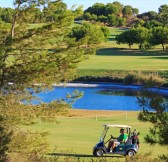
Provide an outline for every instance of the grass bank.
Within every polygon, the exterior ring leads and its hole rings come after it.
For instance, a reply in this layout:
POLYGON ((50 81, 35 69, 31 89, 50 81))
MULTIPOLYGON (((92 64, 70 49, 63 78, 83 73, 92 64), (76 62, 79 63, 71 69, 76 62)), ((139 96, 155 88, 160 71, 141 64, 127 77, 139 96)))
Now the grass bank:
POLYGON ((78 67, 78 72, 86 70, 91 71, 94 75, 94 71, 110 71, 108 70, 115 71, 134 71, 132 70, 139 71, 167 71, 168 69, 168 54, 167 52, 159 51, 143 51, 135 50, 117 49, 109 48, 105 48, 97 51, 97 54, 95 55, 90 56, 89 59, 86 60, 80 63, 78 67))
MULTIPOLYGON (((71 110, 69 115, 66 117, 59 117, 58 119, 60 123, 59 124, 47 123, 38 123, 34 125, 30 126, 25 126, 24 129, 30 129, 36 131, 46 130, 49 131, 48 141, 50 145, 50 149, 49 154, 51 156, 57 156, 61 158, 66 157, 76 157, 81 158, 86 157, 83 159, 88 160, 92 158, 92 149, 95 144, 99 141, 99 138, 103 129, 102 125, 106 123, 117 124, 124 124, 131 125, 133 129, 137 129, 141 133, 139 137, 140 139, 140 148, 139 153, 143 154, 152 151, 151 157, 156 157, 161 154, 167 153, 167 147, 156 145, 151 146, 151 145, 145 143, 144 136, 148 133, 149 127, 152 125, 149 123, 144 123, 137 120, 137 116, 138 112, 122 111, 103 111, 81 110, 71 110)), ((111 137, 109 134, 116 136, 119 134, 118 129, 109 133, 107 138, 111 137)))
POLYGON ((78 76, 107 76, 111 75, 115 77, 117 76, 121 78, 122 77, 126 74, 127 74, 131 71, 141 72, 148 73, 157 73, 162 77, 168 78, 168 51, 163 51, 161 46, 157 46, 153 49, 149 50, 139 50, 137 45, 132 45, 132 49, 128 49, 128 45, 124 44, 118 45, 115 40, 116 35, 120 34, 125 30, 121 28, 109 28, 110 30, 110 36, 107 41, 101 44, 98 49, 96 55, 89 56, 89 59, 82 61, 79 65, 77 69, 77 72, 78 76))

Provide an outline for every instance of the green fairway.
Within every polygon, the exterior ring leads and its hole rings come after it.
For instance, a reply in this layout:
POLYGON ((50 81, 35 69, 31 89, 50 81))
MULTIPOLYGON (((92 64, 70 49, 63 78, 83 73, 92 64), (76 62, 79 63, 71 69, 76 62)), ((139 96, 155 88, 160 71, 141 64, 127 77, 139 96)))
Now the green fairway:
POLYGON ((110 36, 107 42, 101 44, 96 54, 88 57, 90 58, 80 63, 78 67, 78 74, 81 75, 98 75, 104 73, 108 71, 134 71, 132 70, 139 71, 167 71, 168 69, 168 51, 162 51, 162 50, 161 46, 157 46, 156 49, 148 50, 141 50, 143 51, 138 50, 138 46, 133 44, 132 49, 128 49, 128 45, 124 44, 118 45, 115 40, 116 35, 120 34, 125 29, 115 28, 110 28, 111 35, 110 36))
POLYGON ((161 51, 153 51, 143 52, 134 50, 132 51, 126 50, 122 50, 116 49, 109 48, 105 49, 100 49, 97 53, 97 55, 90 56, 90 58, 80 63, 78 69, 81 70, 88 70, 86 69, 93 70, 102 70, 100 69, 107 70, 147 70, 145 71, 152 70, 164 70, 168 70, 168 55, 167 55, 161 51))
MULTIPOLYGON (((146 153, 150 151, 152 152, 152 157, 156 157, 160 154, 165 154, 167 153, 167 149, 168 148, 157 145, 151 146, 150 145, 145 143, 144 141, 144 137, 147 133, 151 125, 148 123, 139 122, 137 119, 137 112, 121 112, 117 115, 115 111, 113 115, 105 117, 99 117, 98 115, 97 121, 95 117, 91 118, 83 118, 85 117, 77 118, 59 118, 60 124, 56 125, 58 124, 46 123, 36 124, 32 126, 27 126, 26 129, 36 130, 45 130, 49 131, 48 141, 50 144, 50 155, 54 155, 61 156, 62 154, 70 156, 84 157, 84 156, 88 157, 92 157, 92 149, 95 144, 99 141, 99 138, 103 129, 102 125, 106 123, 113 124, 127 124, 132 126, 132 130, 135 129, 141 133, 139 137, 140 139, 140 149, 139 153, 143 153, 142 154, 146 153), (56 150, 53 149, 56 147, 56 150)), ((114 129, 116 130, 113 132, 109 132, 109 134, 107 134, 107 138, 106 140, 110 137, 110 133, 111 134, 115 136, 119 135, 119 130, 114 129)), ((92 111, 90 115, 96 115, 92 111)))

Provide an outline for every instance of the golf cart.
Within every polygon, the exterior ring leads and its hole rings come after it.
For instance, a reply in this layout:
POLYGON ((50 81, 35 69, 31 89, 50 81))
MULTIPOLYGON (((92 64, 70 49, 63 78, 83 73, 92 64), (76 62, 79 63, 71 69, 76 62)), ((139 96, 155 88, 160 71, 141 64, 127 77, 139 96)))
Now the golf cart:
POLYGON ((131 133, 131 126, 125 125, 107 124, 106 125, 105 123, 103 132, 100 138, 100 142, 95 145, 93 149, 93 155, 96 156, 103 156, 103 154, 113 154, 126 155, 130 156, 130 157, 135 155, 136 152, 137 154, 139 147, 139 138, 138 140, 139 131, 137 134, 135 129, 134 132, 131 133), (109 151, 105 145, 112 139, 114 139, 114 138, 111 134, 110 140, 109 138, 106 142, 105 139, 106 135, 107 136, 109 128, 113 128, 125 129, 125 131, 128 136, 128 137, 124 144, 121 144, 117 146, 111 151, 111 150, 109 151))

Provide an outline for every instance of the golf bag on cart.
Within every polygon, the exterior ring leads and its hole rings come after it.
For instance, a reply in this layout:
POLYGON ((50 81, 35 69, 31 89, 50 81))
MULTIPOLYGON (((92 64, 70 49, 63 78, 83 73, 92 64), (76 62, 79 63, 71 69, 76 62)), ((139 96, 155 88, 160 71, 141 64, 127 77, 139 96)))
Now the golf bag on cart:
POLYGON ((136 128, 133 133, 132 131, 132 137, 131 135, 132 140, 132 144, 137 144, 139 148, 140 141, 139 143, 139 140, 138 135, 141 133, 138 132, 137 134, 136 130, 136 128))

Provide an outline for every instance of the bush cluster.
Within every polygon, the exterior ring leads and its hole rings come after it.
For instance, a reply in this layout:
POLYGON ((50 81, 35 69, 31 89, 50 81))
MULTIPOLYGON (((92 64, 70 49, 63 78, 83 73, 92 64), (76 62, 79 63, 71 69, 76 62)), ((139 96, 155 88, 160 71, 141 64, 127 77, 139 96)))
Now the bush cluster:
POLYGON ((83 77, 79 77, 73 80, 73 82, 85 82, 83 83, 90 82, 96 82, 105 83, 103 82, 108 83, 112 82, 117 83, 123 83, 123 79, 121 78, 114 77, 110 76, 81 76, 83 77))
POLYGON ((166 162, 166 159, 154 158, 150 157, 151 153, 152 152, 149 152, 145 154, 138 154, 132 157, 126 157, 126 160, 124 161, 129 162, 166 162))
POLYGON ((100 83, 117 83, 129 85, 135 84, 138 85, 142 85, 146 87, 168 87, 168 83, 166 83, 166 80, 157 75, 145 74, 140 74, 133 72, 132 73, 128 73, 125 77, 121 78, 123 77, 104 76, 84 76, 78 77, 71 82, 89 83, 87 82, 91 83, 95 82, 100 83))
POLYGON ((162 87, 160 86, 164 85, 165 81, 166 80, 157 75, 149 75, 141 74, 131 73, 129 74, 125 77, 123 81, 125 85, 126 84, 134 84, 143 85, 147 87, 155 87, 153 86, 162 87))

